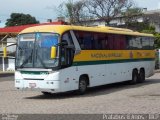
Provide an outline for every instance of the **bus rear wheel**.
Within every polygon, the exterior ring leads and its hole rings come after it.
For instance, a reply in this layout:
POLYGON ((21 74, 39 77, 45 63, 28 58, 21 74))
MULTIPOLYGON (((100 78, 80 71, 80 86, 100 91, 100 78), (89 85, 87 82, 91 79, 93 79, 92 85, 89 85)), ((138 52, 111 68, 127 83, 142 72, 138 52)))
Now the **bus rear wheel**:
POLYGON ((140 69, 139 76, 138 83, 141 83, 145 81, 145 70, 144 69, 140 69))
POLYGON ((81 78, 80 76, 79 85, 78 94, 82 95, 83 94, 86 92, 88 86, 87 82, 87 78, 82 76, 81 78))

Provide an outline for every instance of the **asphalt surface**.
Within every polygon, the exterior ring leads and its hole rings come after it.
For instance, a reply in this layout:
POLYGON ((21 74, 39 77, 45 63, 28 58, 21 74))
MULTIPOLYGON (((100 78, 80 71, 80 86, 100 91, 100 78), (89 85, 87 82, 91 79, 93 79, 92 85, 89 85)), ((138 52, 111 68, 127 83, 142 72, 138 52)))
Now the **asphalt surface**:
POLYGON ((45 96, 39 92, 27 91, 19 91, 14 88, 14 80, 13 82, 14 77, 12 76, 0 77, 0 113, 25 114, 89 114, 107 114, 111 113, 118 114, 151 114, 160 113, 160 73, 155 73, 155 75, 147 79, 145 83, 138 84, 134 85, 129 85, 126 83, 121 83, 103 86, 90 89, 88 91, 85 95, 77 95, 73 92, 67 93, 56 94, 45 96))

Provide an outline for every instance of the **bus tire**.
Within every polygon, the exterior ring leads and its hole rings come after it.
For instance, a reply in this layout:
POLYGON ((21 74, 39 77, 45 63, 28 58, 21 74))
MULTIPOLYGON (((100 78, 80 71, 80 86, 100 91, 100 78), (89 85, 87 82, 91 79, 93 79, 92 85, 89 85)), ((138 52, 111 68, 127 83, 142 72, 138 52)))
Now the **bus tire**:
POLYGON ((132 81, 131 79, 130 84, 136 84, 139 78, 138 73, 138 72, 135 68, 132 72, 132 81))
POLYGON ((83 76, 81 76, 79 82, 78 94, 82 95, 83 94, 86 92, 88 86, 88 82, 86 81, 88 81, 87 77, 83 76))
POLYGON ((145 81, 145 71, 142 67, 142 69, 140 69, 139 76, 138 83, 141 83, 145 81))

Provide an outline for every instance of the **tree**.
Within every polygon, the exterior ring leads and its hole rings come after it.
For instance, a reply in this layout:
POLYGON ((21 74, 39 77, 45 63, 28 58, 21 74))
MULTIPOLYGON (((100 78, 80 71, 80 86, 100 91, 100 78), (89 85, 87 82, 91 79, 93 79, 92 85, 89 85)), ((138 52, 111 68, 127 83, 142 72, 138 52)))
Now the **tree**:
POLYGON ((138 18, 143 16, 143 13, 141 8, 135 7, 134 8, 130 8, 126 9, 127 10, 121 13, 121 14, 125 23, 125 24, 128 28, 129 26, 132 22, 133 24, 138 22, 138 18))
POLYGON ((130 0, 86 0, 86 4, 85 4, 88 9, 89 13, 95 16, 95 17, 106 21, 106 22, 109 26, 109 23, 112 19, 121 15, 120 13, 124 10, 129 8, 133 6, 134 5, 132 1, 130 0))
POLYGON ((62 17, 62 16, 68 18, 71 24, 73 24, 77 23, 81 24, 82 21, 94 19, 98 19, 105 20, 107 24, 114 18, 120 16, 122 11, 129 8, 133 6, 135 4, 130 0, 79 0, 75 2, 72 1, 74 0, 68 0, 67 2, 60 4, 58 8, 59 16, 62 17))
POLYGON ((16 26, 30 24, 36 24, 40 22, 38 21, 37 21, 35 17, 32 17, 32 16, 28 14, 18 13, 13 13, 11 14, 9 20, 8 18, 6 24, 5 22, 6 26, 16 26))
POLYGON ((63 3, 62 3, 59 5, 57 10, 59 14, 58 16, 60 17, 64 17, 68 19, 71 25, 72 24, 81 24, 81 21, 85 20, 87 15, 85 14, 87 14, 85 10, 85 2, 84 0, 80 0, 75 2, 72 1, 74 0, 68 0, 67 2, 63 3))

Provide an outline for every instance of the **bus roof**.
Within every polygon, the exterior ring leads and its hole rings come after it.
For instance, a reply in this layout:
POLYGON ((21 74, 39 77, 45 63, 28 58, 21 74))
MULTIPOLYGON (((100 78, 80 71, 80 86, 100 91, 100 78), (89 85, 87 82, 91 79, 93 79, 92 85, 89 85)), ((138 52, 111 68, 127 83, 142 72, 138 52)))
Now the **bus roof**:
POLYGON ((41 32, 50 32, 62 34, 63 33, 70 30, 77 30, 84 31, 93 32, 108 33, 119 34, 128 35, 143 36, 153 37, 153 35, 151 34, 142 33, 133 31, 134 30, 119 28, 112 27, 102 26, 89 27, 81 26, 65 25, 42 25, 40 26, 30 27, 25 29, 19 33, 21 34, 26 33, 41 32))

